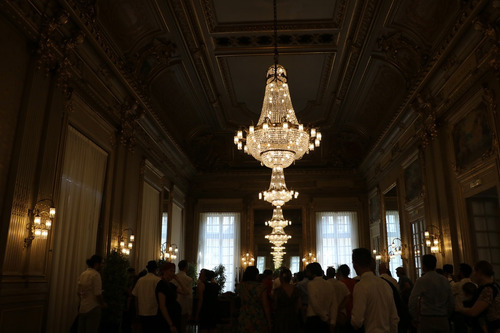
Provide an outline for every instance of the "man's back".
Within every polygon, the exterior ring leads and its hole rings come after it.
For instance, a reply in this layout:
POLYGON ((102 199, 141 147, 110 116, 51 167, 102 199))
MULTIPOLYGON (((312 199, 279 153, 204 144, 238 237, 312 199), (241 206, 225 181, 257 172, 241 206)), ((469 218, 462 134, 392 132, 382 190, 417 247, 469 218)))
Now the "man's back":
POLYGON ((155 292, 156 287, 158 283, 161 279, 157 276, 152 273, 149 273, 139 279, 136 284, 133 290, 132 289, 132 294, 137 298, 138 306, 138 316, 156 316, 158 309, 155 292))
POLYGON ((373 272, 366 272, 361 275, 360 281, 355 285, 354 289, 353 310, 352 309, 351 323, 354 328, 358 328, 364 326, 366 332, 374 333, 383 332, 397 332, 399 318, 397 314, 397 310, 394 301, 392 289, 386 282, 373 274, 373 272))
POLYGON ((441 316, 445 317, 450 316, 453 310, 453 298, 450 285, 447 279, 435 271, 427 272, 415 282, 409 301, 409 309, 413 319, 416 320, 420 316, 441 316))

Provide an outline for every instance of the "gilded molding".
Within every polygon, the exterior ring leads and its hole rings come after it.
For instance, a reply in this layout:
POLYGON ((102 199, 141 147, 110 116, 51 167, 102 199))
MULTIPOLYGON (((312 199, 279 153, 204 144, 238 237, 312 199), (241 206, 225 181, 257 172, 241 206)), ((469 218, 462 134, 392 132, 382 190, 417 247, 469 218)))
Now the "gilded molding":
POLYGON ((55 74, 57 84, 69 98, 72 90, 69 86, 71 80, 73 76, 72 72, 75 60, 70 59, 77 45, 82 44, 84 40, 83 34, 79 31, 74 32, 70 37, 61 39, 61 30, 66 27, 69 21, 69 12, 62 10, 53 18, 44 17, 36 51, 38 58, 37 65, 38 69, 44 69, 46 77, 53 73, 55 74))
POLYGON ((141 107, 140 109, 136 101, 132 103, 128 103, 124 104, 121 110, 120 140, 120 142, 123 146, 127 147, 129 151, 134 152, 135 147, 136 143, 135 133, 136 129, 136 121, 142 117, 146 113, 141 107))
POLYGON ((422 121, 420 124, 419 135, 421 143, 423 149, 425 149, 430 142, 434 140, 438 136, 436 108, 430 102, 425 100, 421 95, 418 95, 415 103, 414 104, 414 109, 419 115, 422 121))

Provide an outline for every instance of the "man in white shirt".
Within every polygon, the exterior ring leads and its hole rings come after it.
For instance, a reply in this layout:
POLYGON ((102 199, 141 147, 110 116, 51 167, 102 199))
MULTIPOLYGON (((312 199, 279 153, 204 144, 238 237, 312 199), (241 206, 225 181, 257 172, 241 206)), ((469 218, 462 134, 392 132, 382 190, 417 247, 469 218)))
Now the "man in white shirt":
POLYGON ((102 266, 103 258, 98 255, 94 255, 86 261, 88 267, 79 277, 77 285, 78 294, 80 301, 78 324, 78 333, 97 332, 99 327, 101 316, 101 308, 105 308, 107 306, 102 297, 102 280, 99 272, 102 266))
POLYGON ((345 325, 347 320, 346 307, 347 299, 350 293, 346 285, 342 282, 336 279, 336 271, 334 267, 328 267, 326 274, 327 282, 331 284, 334 292, 330 310, 330 326, 336 327, 345 325))
POLYGON ((135 301, 137 314, 139 317, 143 333, 151 332, 156 332, 158 329, 157 315, 158 311, 158 306, 155 292, 157 284, 161 280, 159 276, 156 275, 157 267, 156 261, 152 260, 147 263, 146 268, 148 272, 145 276, 139 278, 135 286, 132 291, 132 295, 135 296, 135 301))
POLYGON ((181 260, 178 264, 179 271, 177 274, 177 280, 172 280, 173 284, 179 287, 181 287, 180 284, 182 284, 182 287, 177 294, 177 300, 181 306, 182 311, 181 332, 179 333, 186 333, 187 323, 192 313, 193 301, 193 297, 192 293, 193 289, 193 279, 187 275, 187 273, 189 266, 187 260, 181 260), (181 290, 185 290, 189 293, 185 294, 181 293, 181 290))
POLYGON ((396 333, 398 330, 398 325, 399 319, 394 301, 392 289, 387 283, 375 275, 372 266, 372 259, 370 250, 363 248, 353 249, 352 260, 353 266, 361 280, 355 285, 353 295, 353 307, 351 319, 351 324, 354 329, 358 329, 364 326, 364 331, 372 333, 396 333))
POLYGON ((398 292, 399 292, 399 285, 397 280, 390 275, 389 276, 389 272, 388 265, 384 262, 380 262, 379 267, 379 276, 385 280, 391 283, 398 292))
POLYGON ((330 329, 330 314, 334 291, 332 285, 323 279, 323 271, 319 263, 314 262, 307 265, 306 268, 312 278, 307 285, 308 301, 306 324, 306 333, 328 333, 330 329))

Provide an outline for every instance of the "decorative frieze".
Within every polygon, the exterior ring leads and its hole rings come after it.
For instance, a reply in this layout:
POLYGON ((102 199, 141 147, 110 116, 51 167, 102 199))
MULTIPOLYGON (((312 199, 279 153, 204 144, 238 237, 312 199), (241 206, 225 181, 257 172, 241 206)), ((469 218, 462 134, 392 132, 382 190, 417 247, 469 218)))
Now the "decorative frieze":
POLYGON ((135 100, 134 102, 124 104, 121 111, 120 139, 120 143, 128 149, 129 151, 134 152, 136 141, 135 135, 136 125, 137 127, 136 121, 142 117, 146 112, 141 108, 139 108, 138 104, 135 100))

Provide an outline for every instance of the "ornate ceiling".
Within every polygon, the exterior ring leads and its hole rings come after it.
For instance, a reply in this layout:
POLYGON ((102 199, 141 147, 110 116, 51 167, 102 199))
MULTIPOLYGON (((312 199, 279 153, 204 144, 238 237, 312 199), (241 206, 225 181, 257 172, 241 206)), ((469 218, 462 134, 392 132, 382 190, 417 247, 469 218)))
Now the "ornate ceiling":
MULTIPOLYGON (((297 117, 301 122, 318 127, 323 133, 322 146, 296 163, 295 168, 353 169, 358 167, 368 154, 382 144, 409 110, 410 100, 432 66, 438 62, 443 46, 456 29, 467 1, 445 0, 366 0, 362 1, 332 0, 277 0, 280 63, 287 69, 291 96, 297 117)), ((235 148, 233 141, 234 132, 241 126, 247 126, 257 122, 261 110, 267 69, 273 62, 273 0, 108 0, 96 2, 97 21, 117 52, 126 62, 129 69, 148 93, 156 116, 163 124, 173 139, 200 171, 257 168, 259 163, 235 148)))

